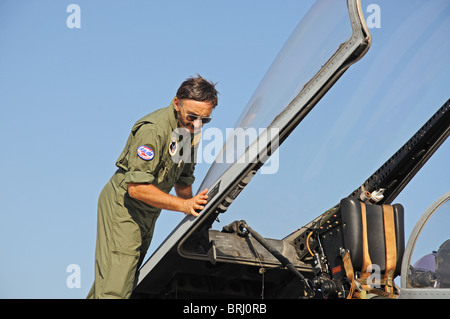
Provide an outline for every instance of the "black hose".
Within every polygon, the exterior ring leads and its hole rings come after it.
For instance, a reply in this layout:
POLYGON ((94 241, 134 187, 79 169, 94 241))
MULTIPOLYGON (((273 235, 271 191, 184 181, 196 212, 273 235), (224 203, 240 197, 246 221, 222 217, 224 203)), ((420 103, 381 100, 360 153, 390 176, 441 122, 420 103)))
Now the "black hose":
POLYGON ((250 227, 247 224, 243 219, 239 223, 241 229, 244 228, 265 248, 278 260, 280 261, 282 265, 286 267, 289 270, 295 275, 300 278, 304 285, 304 288, 306 292, 308 297, 314 296, 314 292, 306 279, 290 261, 278 251, 273 247, 258 233, 250 227))

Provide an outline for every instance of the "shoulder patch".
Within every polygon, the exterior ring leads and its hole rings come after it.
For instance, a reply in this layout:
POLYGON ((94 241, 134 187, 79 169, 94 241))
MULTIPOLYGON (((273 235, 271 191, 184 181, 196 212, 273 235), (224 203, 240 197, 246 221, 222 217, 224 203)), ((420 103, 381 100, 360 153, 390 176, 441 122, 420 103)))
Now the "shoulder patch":
POLYGON ((148 161, 152 160, 154 158, 155 154, 154 150, 150 147, 146 145, 143 145, 138 147, 137 152, 138 156, 142 159, 148 161))

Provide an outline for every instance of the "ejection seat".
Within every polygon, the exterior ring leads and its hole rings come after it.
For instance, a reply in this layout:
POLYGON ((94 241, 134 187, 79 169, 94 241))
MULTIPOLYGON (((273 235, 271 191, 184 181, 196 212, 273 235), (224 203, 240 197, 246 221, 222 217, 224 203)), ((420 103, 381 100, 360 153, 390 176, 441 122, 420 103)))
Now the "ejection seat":
POLYGON ((403 255, 405 247, 404 238, 404 210, 401 204, 387 205, 380 205, 363 202, 355 198, 349 197, 341 200, 337 220, 325 224, 324 230, 320 235, 321 242, 333 274, 343 273, 352 282, 349 297, 359 297, 362 290, 365 296, 371 293, 395 298, 397 295, 393 279, 400 274, 403 255), (337 227, 325 226, 334 223, 340 225, 337 227))

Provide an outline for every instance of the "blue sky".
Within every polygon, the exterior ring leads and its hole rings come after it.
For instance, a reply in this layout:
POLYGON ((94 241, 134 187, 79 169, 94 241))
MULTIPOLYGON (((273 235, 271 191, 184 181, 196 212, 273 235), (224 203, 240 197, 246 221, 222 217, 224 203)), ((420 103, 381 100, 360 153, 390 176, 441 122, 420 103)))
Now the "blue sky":
MULTIPOLYGON (((216 82, 220 95, 212 125, 223 130, 233 126, 281 48, 314 1, 137 1, 49 1, 1 0, 0 5, 0 103, 2 117, 0 132, 2 183, 0 187, 0 298, 85 298, 93 279, 97 197, 115 170, 114 163, 122 150, 132 125, 138 118, 170 103, 179 85, 184 79, 197 73, 216 82), (81 28, 68 28, 66 8, 72 3, 78 4, 81 10, 81 28), (69 288, 65 282, 70 274, 65 269, 72 264, 79 265, 81 272, 81 288, 69 288)), ((351 67, 282 146, 280 150, 280 168, 277 174, 256 176, 234 203, 217 229, 236 219, 246 219, 250 226, 266 237, 281 238, 305 224, 349 194, 383 163, 449 98, 449 41, 438 41, 439 27, 408 39, 401 36, 406 32, 415 32, 434 17, 432 12, 422 11, 422 19, 414 20, 422 1, 390 3, 386 1, 363 1, 363 11, 373 2, 381 7, 381 28, 371 29, 374 41, 371 50, 359 63, 351 67), (400 41, 409 49, 404 52, 397 50, 400 41)), ((450 188, 448 162, 450 153, 448 140, 396 201, 404 204, 407 211, 406 230, 407 236, 421 213, 450 188)), ((157 224, 149 255, 183 218, 181 213, 163 212, 157 224)), ((205 163, 197 167, 196 190, 210 166, 205 163)), ((449 17, 448 1, 436 1, 442 15, 449 17)))

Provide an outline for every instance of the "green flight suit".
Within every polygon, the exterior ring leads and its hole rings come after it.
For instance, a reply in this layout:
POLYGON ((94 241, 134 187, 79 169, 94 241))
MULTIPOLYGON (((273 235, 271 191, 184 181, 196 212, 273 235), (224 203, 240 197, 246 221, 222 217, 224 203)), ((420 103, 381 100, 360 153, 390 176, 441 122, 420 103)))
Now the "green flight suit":
POLYGON ((155 223, 160 213, 161 209, 153 207, 130 197, 127 191, 127 183, 151 183, 168 194, 175 184, 189 186, 194 182, 195 154, 197 143, 190 142, 193 134, 183 135, 179 132, 173 100, 170 106, 158 110, 137 121, 134 125, 125 147, 115 165, 119 168, 103 189, 99 197, 98 206, 97 237, 95 255, 95 280, 87 298, 129 298, 133 287, 136 273, 142 263, 152 238, 155 223), (182 156, 183 150, 186 154, 182 156))

